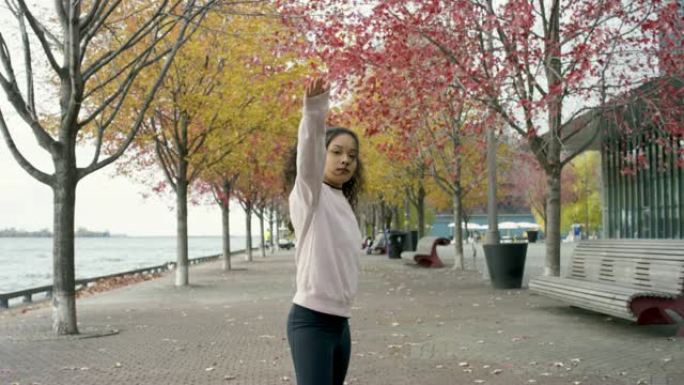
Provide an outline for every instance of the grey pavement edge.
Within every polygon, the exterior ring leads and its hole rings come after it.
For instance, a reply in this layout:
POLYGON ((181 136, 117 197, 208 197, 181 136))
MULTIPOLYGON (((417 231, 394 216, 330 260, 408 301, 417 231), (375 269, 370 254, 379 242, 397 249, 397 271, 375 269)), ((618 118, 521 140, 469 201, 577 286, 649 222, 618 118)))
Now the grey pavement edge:
MULTIPOLYGON (((481 247, 474 258, 468 244, 466 271, 418 268, 383 256, 363 256, 359 292, 351 321, 353 349, 347 384, 437 385, 448 384, 547 384, 552 385, 625 384, 684 385, 684 341, 672 337, 677 326, 640 326, 571 307, 523 290, 496 291, 484 277, 481 247)), ((293 291, 294 265, 292 253, 281 252, 248 262, 236 257, 233 271, 222 273, 219 261, 191 267, 189 288, 174 288, 171 275, 79 299, 78 308, 81 337, 53 337, 50 332, 50 307, 38 306, 28 312, 0 311, 0 384, 42 385, 180 384, 280 385, 295 384, 285 333, 285 321, 293 291)), ((530 245, 526 278, 540 272, 544 244, 530 245)), ((439 250, 445 262, 453 264, 453 252, 447 246, 439 250)), ((567 258, 573 247, 563 245, 563 259, 567 258)))

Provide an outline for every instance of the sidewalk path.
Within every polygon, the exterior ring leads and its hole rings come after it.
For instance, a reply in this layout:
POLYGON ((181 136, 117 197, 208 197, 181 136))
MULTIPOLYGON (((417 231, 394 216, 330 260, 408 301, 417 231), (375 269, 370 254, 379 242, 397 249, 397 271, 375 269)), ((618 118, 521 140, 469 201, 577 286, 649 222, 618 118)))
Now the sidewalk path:
MULTIPOLYGON (((672 337, 675 326, 640 326, 566 306, 546 298, 530 294, 527 290, 495 291, 476 271, 456 272, 449 268, 429 270, 413 267, 384 256, 364 256, 360 292, 351 321, 353 345, 352 360, 346 383, 375 385, 518 384, 546 384, 553 385, 622 384, 684 385, 684 342, 672 337)), ((294 268, 292 253, 281 253, 249 263, 236 260, 234 271, 222 273, 218 261, 191 267, 189 288, 174 288, 171 275, 84 298, 77 303, 81 337, 53 337, 50 332, 50 308, 44 306, 20 315, 0 311, 0 384, 92 385, 125 384, 156 385, 181 384, 280 385, 295 384, 285 333, 285 320, 292 296, 294 268)))

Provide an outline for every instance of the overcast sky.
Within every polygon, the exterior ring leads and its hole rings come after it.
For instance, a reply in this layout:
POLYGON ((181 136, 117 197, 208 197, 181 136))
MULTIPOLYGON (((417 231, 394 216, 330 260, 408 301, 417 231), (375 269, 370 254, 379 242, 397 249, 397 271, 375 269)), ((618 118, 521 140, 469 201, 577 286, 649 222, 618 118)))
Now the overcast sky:
MULTIPOLYGON (((110 165, 84 178, 78 185, 76 205, 76 227, 85 227, 91 230, 133 235, 175 235, 176 222, 173 196, 162 197, 154 195, 144 200, 143 194, 148 192, 145 187, 127 178, 115 174, 116 165, 110 165)), ((0 229, 13 227, 27 230, 52 229, 53 215, 52 192, 50 188, 34 179, 17 164, 6 145, 4 138, 0 134, 0 229)), ((38 146, 32 134, 7 101, 4 92, 0 88, 0 108, 17 144, 24 156, 43 171, 52 173, 52 162, 47 153, 38 146)), ((221 235, 221 214, 217 205, 207 206, 189 206, 188 226, 190 235, 221 235)), ((10 51, 17 60, 21 59, 21 52, 15 30, 16 23, 3 2, 0 8, 0 29, 8 43, 10 51)), ((231 234, 236 235, 245 235, 245 215, 239 205, 233 204, 231 210, 231 234)), ((21 73, 21 63, 14 63, 15 70, 21 73)), ((87 158, 79 157, 79 165, 86 164, 87 158)), ((37 44, 34 48, 34 57, 40 56, 37 44)), ((43 99, 43 103, 49 103, 44 95, 38 95, 37 99, 43 99)), ((258 229, 257 224, 253 220, 253 230, 258 229)), ((40 5, 48 3, 52 6, 54 2, 44 2, 40 5)), ((36 4, 35 0, 28 3, 36 4)))
MULTIPOLYGON (((145 187, 125 177, 115 175, 115 166, 110 166, 88 176, 79 183, 76 204, 76 226, 100 231, 107 230, 114 233, 124 233, 130 235, 175 235, 175 212, 173 208, 174 198, 170 196, 163 198, 152 194, 145 200, 142 194, 148 192, 145 187)), ((14 227, 29 230, 36 230, 44 228, 52 229, 53 214, 52 193, 51 189, 29 176, 13 159, 3 139, 0 145, 0 213, 0 229, 14 227)), ((38 147, 27 127, 13 114, 3 94, 0 104, 8 126, 12 127, 17 141, 25 157, 40 165, 43 170, 50 170, 49 161, 42 149, 38 147), (35 162, 40 158, 44 162, 35 162)), ((221 231, 220 209, 215 206, 190 206, 188 223, 190 235, 219 235, 221 231)), ((245 216, 238 204, 232 206, 231 231, 234 235, 245 235, 245 216)))

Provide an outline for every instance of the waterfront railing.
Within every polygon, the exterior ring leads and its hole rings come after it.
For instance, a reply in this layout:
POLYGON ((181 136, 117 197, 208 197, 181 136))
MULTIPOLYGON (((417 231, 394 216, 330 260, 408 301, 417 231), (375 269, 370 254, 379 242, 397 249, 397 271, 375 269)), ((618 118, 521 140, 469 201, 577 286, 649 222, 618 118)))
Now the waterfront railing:
MULTIPOLYGON (((75 290, 78 291, 88 287, 102 280, 131 276, 141 276, 166 272, 175 269, 176 262, 168 262, 163 264, 111 274, 75 280, 75 290)), ((6 309, 10 307, 10 301, 15 302, 20 302, 12 300, 21 298, 20 303, 29 304, 33 302, 35 296, 41 294, 42 299, 48 299, 52 297, 53 285, 42 286, 5 293, 0 293, 0 309, 6 309)), ((188 260, 189 265, 193 265, 218 260, 221 254, 207 256, 194 258, 188 260)), ((243 250, 238 250, 230 253, 232 255, 245 252, 243 250)))

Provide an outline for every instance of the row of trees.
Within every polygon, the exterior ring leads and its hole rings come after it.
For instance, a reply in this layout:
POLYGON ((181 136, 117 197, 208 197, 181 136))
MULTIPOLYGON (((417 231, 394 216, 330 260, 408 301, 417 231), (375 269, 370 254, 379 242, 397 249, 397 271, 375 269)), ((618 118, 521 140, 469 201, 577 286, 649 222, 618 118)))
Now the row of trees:
MULTIPOLYGON (((355 0, 324 0, 304 3, 294 0, 280 0, 281 10, 292 15, 296 26, 312 37, 306 53, 323 60, 344 90, 357 97, 351 114, 370 122, 366 132, 370 135, 380 132, 417 141, 427 137, 433 141, 413 144, 410 148, 419 150, 451 148, 449 174, 437 178, 442 186, 453 194, 455 222, 459 224, 464 193, 463 162, 465 137, 482 138, 485 131, 511 132, 524 141, 546 178, 546 203, 543 210, 547 237, 545 275, 558 275, 560 271, 561 171, 595 139, 588 138, 578 145, 568 145, 596 118, 631 102, 634 88, 646 82, 656 82, 638 97, 650 100, 643 126, 656 122, 675 136, 681 133, 681 91, 669 88, 670 80, 682 76, 682 24, 682 14, 677 1, 621 0, 592 1, 516 0, 497 2, 490 0, 438 1, 434 0, 392 0, 372 2, 365 7, 358 7, 355 0), (442 142, 431 138, 447 138, 442 142)), ((457 238, 457 255, 462 259, 457 238)))
MULTIPOLYGON (((15 145, 14 134, 18 128, 8 127, 0 112, 0 131, 17 163, 37 180, 50 186, 54 191, 53 329, 56 334, 78 334, 74 286, 74 223, 77 182, 119 159, 118 171, 148 185, 152 191, 161 194, 171 191, 176 197, 178 254, 175 282, 179 286, 188 285, 188 242, 187 213, 188 203, 212 202, 220 206, 224 221, 224 266, 230 270, 229 200, 238 200, 247 213, 247 230, 253 213, 259 216, 263 235, 264 220, 273 225, 276 200, 282 200, 278 163, 286 148, 294 142, 300 100, 291 96, 301 94, 301 79, 308 63, 295 56, 296 36, 278 21, 267 1, 189 0, 53 2, 53 8, 29 7, 24 0, 6 0, 6 6, 16 18, 16 29, 0 33, 0 83, 12 107, 31 130, 41 148, 52 156, 54 172, 41 170, 15 145), (18 30, 22 50, 9 50, 6 38, 18 30), (77 159, 76 152, 91 147, 90 160, 77 159), (33 70, 45 61, 50 74, 33 70), (163 179, 157 178, 161 167, 163 179)), ((247 234, 247 249, 251 260, 251 234, 247 234)))
MULTIPOLYGON (((304 75, 323 66, 333 79, 342 104, 332 119, 362 131, 371 184, 364 200, 362 219, 387 221, 399 217, 399 208, 415 207, 420 235, 425 229, 425 201, 448 203, 457 223, 484 200, 484 131, 492 130, 524 140, 546 179, 546 205, 538 210, 547 225, 547 274, 559 274, 560 172, 580 151, 563 152, 564 144, 582 128, 576 118, 614 98, 653 75, 654 62, 676 63, 676 55, 663 56, 661 35, 676 31, 668 4, 643 0, 592 2, 578 0, 567 2, 509 0, 495 7, 492 0, 468 0, 453 2, 388 0, 360 8, 351 0, 289 1, 172 0, 134 1, 58 1, 51 8, 30 9, 24 0, 4 0, 17 21, 22 52, 7 50, 7 32, 0 33, 0 83, 12 106, 53 161, 53 172, 41 170, 18 149, 0 112, 0 131, 16 161, 35 179, 52 187, 54 194, 54 255, 53 330, 58 334, 77 334, 74 288, 74 215, 77 184, 81 179, 121 158, 117 170, 148 185, 156 193, 172 192, 176 199, 178 252, 176 286, 188 285, 187 203, 212 203, 220 207, 223 222, 225 268, 230 269, 229 200, 238 200, 246 212, 249 232, 253 212, 259 219, 262 231, 285 213, 286 199, 279 176, 285 151, 294 143, 304 75), (76 147, 91 146, 92 159, 78 162, 76 147), (37 63, 45 63, 51 74, 39 77, 34 69, 37 63), (35 88, 53 90, 42 105, 35 88), (162 169, 161 181, 153 170, 162 169)), ((518 157, 515 147, 502 143, 498 151, 503 160, 518 157)), ((456 231, 456 266, 463 267, 462 239, 456 231)), ((247 253, 251 260, 251 234, 247 233, 247 253)))

